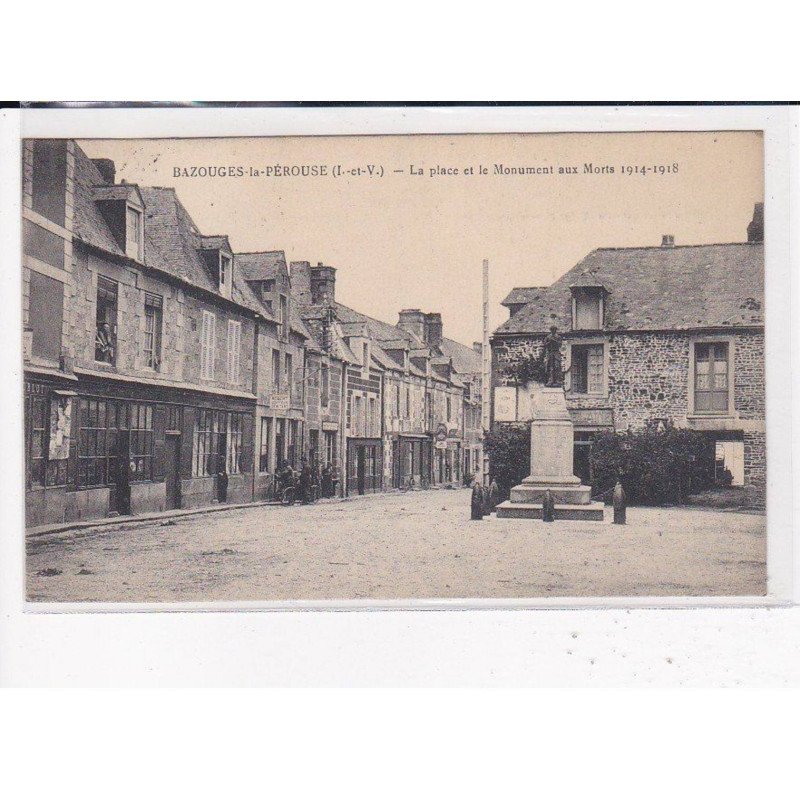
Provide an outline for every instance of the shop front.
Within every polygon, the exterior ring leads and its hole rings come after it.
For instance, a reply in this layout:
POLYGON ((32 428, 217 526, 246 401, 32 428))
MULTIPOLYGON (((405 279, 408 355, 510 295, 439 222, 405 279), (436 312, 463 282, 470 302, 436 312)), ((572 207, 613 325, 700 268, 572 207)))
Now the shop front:
POLYGON ((222 502, 242 502, 252 499, 252 426, 254 402, 193 391, 89 377, 70 382, 68 389, 41 381, 26 381, 26 516, 28 526, 193 507, 222 502))
POLYGON ((347 442, 347 495, 360 495, 378 492, 382 491, 382 439, 362 438, 350 438, 347 442))
POLYGON ((431 444, 430 437, 424 434, 416 435, 409 435, 399 434, 392 440, 392 487, 398 489, 420 488, 428 484, 430 480, 430 456, 431 444))

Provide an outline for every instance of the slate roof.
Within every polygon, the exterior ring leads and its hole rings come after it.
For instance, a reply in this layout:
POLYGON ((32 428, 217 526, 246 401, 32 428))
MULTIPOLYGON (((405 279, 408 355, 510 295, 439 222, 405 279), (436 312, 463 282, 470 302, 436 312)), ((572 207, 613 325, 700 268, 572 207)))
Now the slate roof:
POLYGON ((554 324, 562 331, 571 329, 571 285, 585 285, 589 282, 604 286, 609 292, 605 302, 605 328, 613 330, 679 330, 714 327, 762 326, 764 322, 764 247, 762 242, 685 246, 637 248, 602 248, 594 250, 550 287, 537 290, 525 306, 496 330, 494 334, 544 333, 554 324))
POLYGON ((338 302, 333 304, 340 322, 346 323, 367 322, 370 337, 382 342, 393 342, 400 340, 407 341, 410 347, 425 347, 424 343, 413 334, 395 325, 383 322, 356 311, 338 302))
POLYGON ((233 262, 247 280, 265 280, 274 279, 282 269, 286 270, 286 260, 284 251, 270 251, 247 253, 235 253, 233 262))
POLYGON ((535 295, 545 287, 516 287, 511 291, 501 303, 501 305, 506 306, 525 304, 531 300, 535 295))
POLYGON ((210 250, 214 249, 219 250, 226 250, 232 253, 231 246, 227 235, 201 235, 200 240, 200 245, 201 249, 206 249, 210 250))
MULTIPOLYGON (((234 254, 234 275, 238 272, 245 281, 262 281, 276 278, 281 272, 286 273, 287 268, 286 263, 285 252, 281 250, 234 254)), ((290 302, 289 307, 290 325, 291 329, 308 339, 313 339, 312 335, 302 318, 296 302, 290 302)), ((275 320, 275 315, 271 314, 259 299, 258 304, 265 315, 275 320)))
MULTIPOLYGON (((144 265, 172 274, 187 284, 222 297, 199 251, 205 242, 206 247, 219 243, 229 246, 226 236, 203 237, 172 188, 139 186, 134 184, 121 184, 107 185, 96 166, 80 148, 76 146, 74 214, 73 234, 79 240, 117 256, 126 256, 111 232, 98 206, 98 200, 126 199, 132 191, 138 191, 145 205, 144 246, 144 265)), ((234 271, 234 280, 231 299, 236 303, 263 316, 270 316, 248 285, 234 271)))
POLYGON ((73 233, 79 239, 91 245, 119 256, 125 256, 110 231, 95 200, 95 187, 104 183, 102 176, 96 167, 80 148, 75 147, 74 206, 73 233))
POLYGON ((120 183, 120 184, 93 186, 92 189, 93 199, 96 201, 111 201, 128 200, 133 195, 137 193, 137 186, 134 184, 120 183))
POLYGON ((482 370, 482 357, 472 348, 450 339, 444 337, 440 346, 441 352, 452 360, 453 368, 458 374, 467 374, 480 373, 482 370))

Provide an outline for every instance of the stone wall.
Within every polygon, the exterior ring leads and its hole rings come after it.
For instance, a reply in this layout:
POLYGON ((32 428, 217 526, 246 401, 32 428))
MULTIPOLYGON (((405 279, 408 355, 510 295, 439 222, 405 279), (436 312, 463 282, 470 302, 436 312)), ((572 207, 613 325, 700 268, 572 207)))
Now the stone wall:
POLYGON ((246 316, 195 296, 171 283, 96 257, 79 248, 73 248, 73 284, 70 302, 68 349, 74 355, 76 366, 114 372, 139 378, 160 378, 194 384, 201 388, 209 387, 251 392, 253 387, 253 351, 254 321, 246 316), (97 275, 101 275, 117 283, 117 317, 116 362, 113 367, 95 362, 97 275), (161 360, 157 371, 145 365, 143 353, 145 322, 145 293, 156 294, 163 298, 161 360), (200 380, 202 316, 204 310, 214 313, 216 320, 216 338, 214 380, 200 380), (228 382, 227 357, 228 322, 231 318, 241 323, 241 338, 238 381, 228 382))
MULTIPOLYGON (((576 395, 567 391, 567 403, 570 410, 587 409, 612 409, 615 430, 640 429, 654 419, 668 419, 678 426, 725 432, 727 438, 738 433, 743 437, 745 454, 745 484, 763 502, 766 490, 766 456, 764 426, 765 402, 764 331, 752 330, 709 332, 709 337, 724 336, 733 347, 733 416, 703 419, 693 414, 690 402, 691 349, 693 341, 707 337, 687 332, 610 332, 602 335, 608 352, 607 393, 599 395, 576 395)), ((524 358, 541 355, 543 336, 495 338, 492 348, 492 386, 509 385, 513 383, 502 373, 508 366, 524 358)), ((567 336, 562 347, 562 360, 567 365, 569 345, 580 343, 585 337, 567 336)))

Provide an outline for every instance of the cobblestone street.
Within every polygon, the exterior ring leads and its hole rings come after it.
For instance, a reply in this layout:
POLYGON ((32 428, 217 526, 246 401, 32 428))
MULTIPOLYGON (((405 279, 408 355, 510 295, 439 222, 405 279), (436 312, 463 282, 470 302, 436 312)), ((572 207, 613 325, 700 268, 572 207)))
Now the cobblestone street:
POLYGON ((303 507, 255 507, 155 522, 64 533, 31 539, 28 543, 28 598, 35 601, 223 601, 296 599, 511 598, 596 595, 757 595, 765 593, 766 518, 758 515, 690 509, 630 508, 627 527, 613 526, 606 508, 606 523, 556 522, 487 519, 483 522, 470 522, 468 490, 438 491, 370 496, 303 507))

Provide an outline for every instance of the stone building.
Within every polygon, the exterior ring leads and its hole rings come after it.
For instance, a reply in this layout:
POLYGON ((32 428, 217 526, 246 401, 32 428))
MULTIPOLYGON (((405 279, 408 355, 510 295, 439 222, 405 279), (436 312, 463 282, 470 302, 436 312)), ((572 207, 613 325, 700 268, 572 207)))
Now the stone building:
POLYGON ((202 235, 172 190, 116 182, 114 163, 104 159, 90 160, 73 140, 32 140, 23 146, 23 272, 26 480, 26 517, 28 525, 251 499, 253 489, 254 333, 261 314, 255 296, 236 277, 228 238, 202 235))
MULTIPOLYGON (((348 490, 348 425, 347 410, 352 402, 352 392, 348 392, 347 378, 350 370, 355 370, 358 362, 355 355, 348 345, 330 299, 335 294, 335 269, 320 264, 313 268, 307 261, 295 261, 290 264, 291 288, 298 312, 311 336, 306 345, 306 363, 308 376, 306 386, 305 410, 307 454, 311 463, 322 466, 329 464, 332 469, 335 495, 343 496, 348 490)), ((363 491, 370 485, 365 474, 369 464, 364 460, 363 491)), ((356 492, 358 488, 358 474, 355 478, 356 492)))
POLYGON ((234 262, 237 274, 259 303, 260 317, 258 321, 254 355, 257 404, 255 411, 255 498, 262 499, 270 497, 275 473, 286 460, 297 471, 306 448, 306 394, 308 389, 309 371, 307 362, 308 346, 313 346, 312 338, 301 317, 293 294, 284 251, 235 253, 234 262))
POLYGON ((597 431, 637 429, 671 420, 675 425, 709 433, 716 444, 717 470, 730 470, 734 485, 746 486, 757 502, 765 502, 766 482, 764 351, 764 272, 763 205, 758 203, 743 243, 679 246, 672 236, 664 236, 660 247, 600 248, 591 253, 548 288, 515 288, 503 303, 510 309, 510 318, 496 330, 491 340, 493 385, 492 418, 496 423, 524 417, 524 393, 516 391, 505 371, 512 364, 540 353, 542 340, 554 324, 562 335, 566 398, 575 431, 574 454, 575 473, 587 483, 591 481, 589 454, 597 431))

